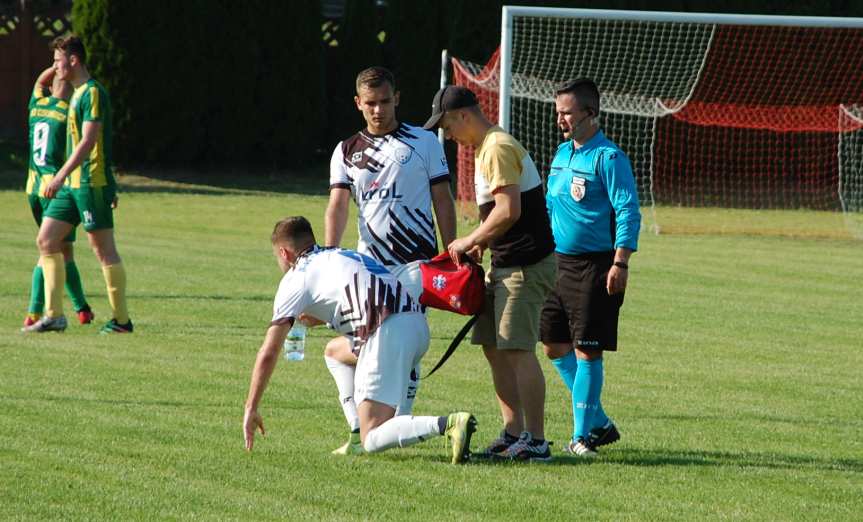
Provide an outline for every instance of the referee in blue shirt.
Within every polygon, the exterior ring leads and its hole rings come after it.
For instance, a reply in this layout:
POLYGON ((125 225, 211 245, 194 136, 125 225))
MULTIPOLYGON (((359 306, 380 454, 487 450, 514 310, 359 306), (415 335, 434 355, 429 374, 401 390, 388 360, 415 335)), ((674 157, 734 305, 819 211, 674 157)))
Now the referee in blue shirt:
POLYGON ((574 421, 573 437, 566 450, 576 456, 596 457, 598 447, 618 440, 620 435, 615 425, 606 415, 600 402, 603 382, 603 352, 616 350, 619 309, 622 305, 627 281, 630 255, 636 250, 641 220, 638 198, 630 161, 619 147, 604 136, 596 121, 600 108, 600 96, 596 84, 587 78, 565 82, 555 92, 557 123, 566 141, 558 147, 549 172, 546 200, 554 237, 558 271, 556 285, 544 305, 541 318, 541 338, 546 353, 571 391, 574 421))

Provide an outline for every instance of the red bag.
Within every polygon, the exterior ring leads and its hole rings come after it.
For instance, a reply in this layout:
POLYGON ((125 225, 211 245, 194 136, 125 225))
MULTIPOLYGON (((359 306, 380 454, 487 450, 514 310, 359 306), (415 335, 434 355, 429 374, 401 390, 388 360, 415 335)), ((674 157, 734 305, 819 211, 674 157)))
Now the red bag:
POLYGON ((424 263, 420 264, 423 291, 420 300, 420 304, 465 315, 475 315, 481 311, 483 304, 485 293, 484 271, 482 267, 465 256, 460 266, 456 266, 446 251, 424 263))

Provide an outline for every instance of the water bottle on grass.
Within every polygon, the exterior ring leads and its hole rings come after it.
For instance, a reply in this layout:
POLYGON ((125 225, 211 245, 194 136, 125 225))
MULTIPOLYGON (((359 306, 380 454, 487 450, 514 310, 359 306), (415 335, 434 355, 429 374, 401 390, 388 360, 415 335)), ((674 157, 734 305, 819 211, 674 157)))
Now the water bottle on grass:
POLYGON ((306 333, 306 327, 298 321, 295 321, 294 325, 288 333, 284 345, 284 356, 287 361, 300 361, 304 359, 304 349, 306 333))

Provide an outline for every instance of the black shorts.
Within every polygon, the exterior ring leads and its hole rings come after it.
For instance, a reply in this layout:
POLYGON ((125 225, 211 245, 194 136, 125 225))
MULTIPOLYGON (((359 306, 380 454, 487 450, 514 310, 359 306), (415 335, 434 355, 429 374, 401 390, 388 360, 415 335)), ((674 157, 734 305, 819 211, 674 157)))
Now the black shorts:
POLYGON ((608 272, 614 261, 614 251, 573 255, 556 253, 558 264, 557 280, 554 288, 546 300, 541 313, 540 328, 541 340, 545 343, 571 343, 574 348, 593 350, 616 351, 619 310, 623 303, 624 293, 609 296, 606 288, 608 272))

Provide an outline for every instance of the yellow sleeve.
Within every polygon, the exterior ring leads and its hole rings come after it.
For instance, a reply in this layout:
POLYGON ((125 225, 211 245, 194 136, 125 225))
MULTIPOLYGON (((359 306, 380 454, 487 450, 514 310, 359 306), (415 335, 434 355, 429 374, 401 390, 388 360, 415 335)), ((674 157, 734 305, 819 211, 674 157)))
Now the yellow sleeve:
POLYGON ((48 99, 49 93, 40 84, 36 84, 32 93, 29 101, 28 108, 31 108, 37 105, 43 105, 48 103, 48 99))
POLYGON ((81 97, 80 105, 83 106, 83 121, 102 121, 102 116, 100 104, 100 91, 95 87, 90 87, 87 92, 86 95, 81 97))
POLYGON ((480 158, 482 172, 486 178, 490 192, 494 193, 498 189, 504 186, 520 184, 522 171, 522 157, 517 147, 507 143, 494 143, 485 147, 480 158))

